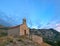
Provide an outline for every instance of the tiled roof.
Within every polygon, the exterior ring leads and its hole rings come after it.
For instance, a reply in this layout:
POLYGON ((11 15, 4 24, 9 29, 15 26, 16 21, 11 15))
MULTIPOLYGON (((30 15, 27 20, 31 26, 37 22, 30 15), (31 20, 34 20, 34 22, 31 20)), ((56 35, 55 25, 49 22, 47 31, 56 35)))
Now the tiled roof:
MULTIPOLYGON (((13 29, 19 27, 20 25, 16 26, 10 27, 6 27, 0 26, 0 29, 13 29)), ((22 25, 22 24, 21 23, 21 25, 22 25)))
POLYGON ((19 24, 18 26, 10 27, 7 28, 9 29, 13 29, 21 26, 19 24))

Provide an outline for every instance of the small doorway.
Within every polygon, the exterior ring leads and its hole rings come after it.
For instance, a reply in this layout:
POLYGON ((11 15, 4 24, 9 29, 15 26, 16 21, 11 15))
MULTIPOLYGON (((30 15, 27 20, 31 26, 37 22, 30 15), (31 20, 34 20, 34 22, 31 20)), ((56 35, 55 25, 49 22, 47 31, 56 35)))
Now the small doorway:
POLYGON ((24 35, 26 35, 26 30, 24 30, 24 35))

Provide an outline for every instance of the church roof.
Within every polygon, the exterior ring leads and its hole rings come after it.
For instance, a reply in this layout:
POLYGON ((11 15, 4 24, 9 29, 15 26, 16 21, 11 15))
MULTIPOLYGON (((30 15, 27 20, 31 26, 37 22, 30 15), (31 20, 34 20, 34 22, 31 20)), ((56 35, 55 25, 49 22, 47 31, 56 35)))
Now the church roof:
POLYGON ((8 29, 6 30, 11 29, 13 29, 21 26, 22 24, 19 25, 10 27, 8 27, 0 26, 0 29, 4 29, 2 30, 8 29))
POLYGON ((13 29, 21 26, 19 25, 11 27, 8 27, 8 29, 13 29))

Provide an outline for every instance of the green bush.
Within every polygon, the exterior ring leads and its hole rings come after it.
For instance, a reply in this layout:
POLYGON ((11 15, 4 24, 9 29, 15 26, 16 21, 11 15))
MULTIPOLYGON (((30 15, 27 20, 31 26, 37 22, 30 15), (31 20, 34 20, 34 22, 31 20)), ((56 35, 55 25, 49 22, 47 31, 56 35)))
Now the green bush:
POLYGON ((57 41, 56 46, 60 46, 60 41, 57 41))
POLYGON ((7 33, 3 32, 1 32, 0 37, 7 36, 7 33))

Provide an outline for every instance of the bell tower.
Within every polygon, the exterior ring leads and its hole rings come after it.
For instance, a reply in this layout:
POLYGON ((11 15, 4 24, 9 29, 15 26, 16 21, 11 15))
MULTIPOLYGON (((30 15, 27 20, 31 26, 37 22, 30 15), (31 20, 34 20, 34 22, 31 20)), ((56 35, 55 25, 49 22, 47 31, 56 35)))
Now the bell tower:
POLYGON ((23 24, 26 24, 26 18, 23 19, 23 24))

